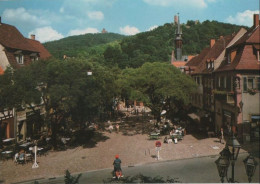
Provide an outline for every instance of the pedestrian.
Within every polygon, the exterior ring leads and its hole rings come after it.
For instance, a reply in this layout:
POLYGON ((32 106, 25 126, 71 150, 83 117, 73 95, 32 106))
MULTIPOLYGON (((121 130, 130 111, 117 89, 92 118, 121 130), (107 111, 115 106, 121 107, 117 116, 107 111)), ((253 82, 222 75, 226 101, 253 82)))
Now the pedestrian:
POLYGON ((112 133, 113 129, 113 125, 112 124, 108 126, 110 127, 108 128, 110 133, 112 133))
POLYGON ((224 135, 223 128, 221 128, 220 135, 220 143, 224 144, 224 135), (222 141, 223 141, 223 142, 222 143, 222 141))
POLYGON ((119 128, 120 128, 118 123, 117 125, 116 123, 116 128, 117 134, 119 132, 119 128))

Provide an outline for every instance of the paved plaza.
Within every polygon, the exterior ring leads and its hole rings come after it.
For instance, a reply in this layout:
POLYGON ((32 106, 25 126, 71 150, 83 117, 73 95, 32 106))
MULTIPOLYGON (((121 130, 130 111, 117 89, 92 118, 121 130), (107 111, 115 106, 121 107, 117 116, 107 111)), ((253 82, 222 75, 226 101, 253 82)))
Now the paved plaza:
MULTIPOLYGON (((149 135, 136 132, 125 134, 121 128, 119 133, 114 132, 110 133, 106 131, 97 131, 95 134, 99 136, 93 138, 98 140, 96 146, 84 147, 80 146, 72 149, 68 149, 65 151, 49 151, 47 155, 45 156, 38 157, 39 164, 39 168, 35 169, 32 169, 32 163, 28 163, 24 165, 17 165, 11 160, 5 161, 1 161, 0 166, 1 167, 0 174, 0 183, 12 183, 29 180, 44 178, 50 178, 64 175, 66 168, 72 173, 77 173, 109 168, 112 170, 112 165, 115 155, 119 154, 122 161, 122 167, 140 165, 148 163, 165 161, 199 157, 214 155, 218 155, 220 151, 224 148, 224 144, 219 143, 218 138, 197 138, 192 134, 188 134, 177 144, 172 143, 168 144, 163 143, 161 148, 159 161, 157 161, 156 157, 155 140, 149 140, 149 135)), ((259 154, 259 142, 254 142, 243 145, 240 152, 255 151, 257 148, 259 154)), ((163 136, 159 138, 162 143, 164 138, 163 136)))

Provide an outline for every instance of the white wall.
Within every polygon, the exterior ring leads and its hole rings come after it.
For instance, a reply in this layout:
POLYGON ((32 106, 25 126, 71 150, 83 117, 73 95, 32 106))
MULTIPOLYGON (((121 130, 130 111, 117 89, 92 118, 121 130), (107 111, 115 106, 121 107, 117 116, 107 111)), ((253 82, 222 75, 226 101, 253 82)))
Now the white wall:
POLYGON ((6 70, 7 67, 10 66, 9 62, 6 55, 4 51, 4 47, 0 44, 0 67, 4 70, 6 70))

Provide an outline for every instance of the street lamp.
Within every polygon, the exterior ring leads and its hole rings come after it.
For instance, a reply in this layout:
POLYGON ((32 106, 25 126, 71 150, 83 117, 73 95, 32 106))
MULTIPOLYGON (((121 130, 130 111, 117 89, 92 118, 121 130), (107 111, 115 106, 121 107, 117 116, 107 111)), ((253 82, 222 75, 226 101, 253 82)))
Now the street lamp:
POLYGON ((254 173, 256 169, 256 167, 258 164, 254 158, 254 157, 250 155, 245 159, 243 161, 245 166, 247 177, 248 175, 248 180, 250 184, 251 180, 251 179, 254 174, 254 173))
MULTIPOLYGON (((241 148, 241 146, 238 141, 235 137, 233 133, 231 137, 230 136, 226 143, 226 146, 220 153, 221 156, 215 161, 219 174, 220 175, 222 184, 224 182, 224 178, 227 177, 227 181, 232 183, 236 182, 234 180, 234 169, 235 161, 237 160, 240 148, 241 148), (231 160, 232 170, 232 177, 229 179, 228 180, 227 173, 230 162, 231 160), (229 151, 232 150, 232 152, 229 151)), ((257 164, 257 163, 254 158, 250 155, 244 160, 245 167, 248 178, 248 181, 251 182, 251 179, 255 171, 257 164)))
POLYGON ((224 178, 227 177, 227 173, 228 169, 230 162, 229 164, 229 159, 226 157, 221 155, 215 162, 217 166, 219 174, 220 178, 221 176, 221 180, 222 184, 224 182, 224 178))

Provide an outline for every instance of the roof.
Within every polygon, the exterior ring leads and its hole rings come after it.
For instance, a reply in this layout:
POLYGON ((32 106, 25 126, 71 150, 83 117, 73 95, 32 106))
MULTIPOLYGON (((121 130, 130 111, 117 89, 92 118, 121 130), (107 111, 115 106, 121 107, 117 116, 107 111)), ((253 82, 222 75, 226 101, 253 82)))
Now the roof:
MULTIPOLYGON (((235 45, 230 48, 238 50, 237 51, 237 53, 233 61, 229 64, 227 63, 227 59, 225 60, 224 61, 216 71, 217 72, 221 71, 238 70, 260 70, 260 66, 254 51, 253 52, 254 48, 260 48, 260 42, 259 38, 260 33, 259 26, 253 29, 251 27, 246 34, 234 44, 235 45)), ((227 50, 231 52, 231 49, 227 50)))
POLYGON ((203 59, 203 61, 199 64, 195 73, 199 73, 212 72, 213 70, 214 69, 209 70, 208 71, 206 67, 206 63, 208 60, 212 61, 216 60, 219 56, 226 48, 226 47, 232 40, 235 36, 236 35, 229 35, 218 39, 216 42, 203 59))
POLYGON ((7 24, 1 23, 0 28, 0 42, 3 46, 14 49, 26 50, 27 51, 38 52, 38 50, 31 45, 28 41, 16 28, 17 27, 12 26, 7 24))
POLYGON ((255 27, 254 26, 250 28, 238 41, 231 46, 232 47, 236 47, 237 45, 249 43, 259 43, 260 38, 259 31, 259 26, 255 27))
POLYGON ((30 39, 27 39, 27 42, 28 40, 30 44, 35 48, 36 48, 40 55, 41 60, 42 59, 46 59, 50 57, 51 55, 48 51, 39 41, 30 39))
POLYGON ((4 74, 4 70, 0 67, 0 75, 4 74))
POLYGON ((194 57, 189 61, 185 64, 185 66, 189 66, 189 67, 193 66, 193 67, 198 65, 206 55, 210 49, 209 47, 205 48, 204 48, 199 55, 198 55, 194 57))
POLYGON ((183 61, 173 61, 172 64, 173 65, 178 68, 180 67, 184 67, 187 62, 183 61))

